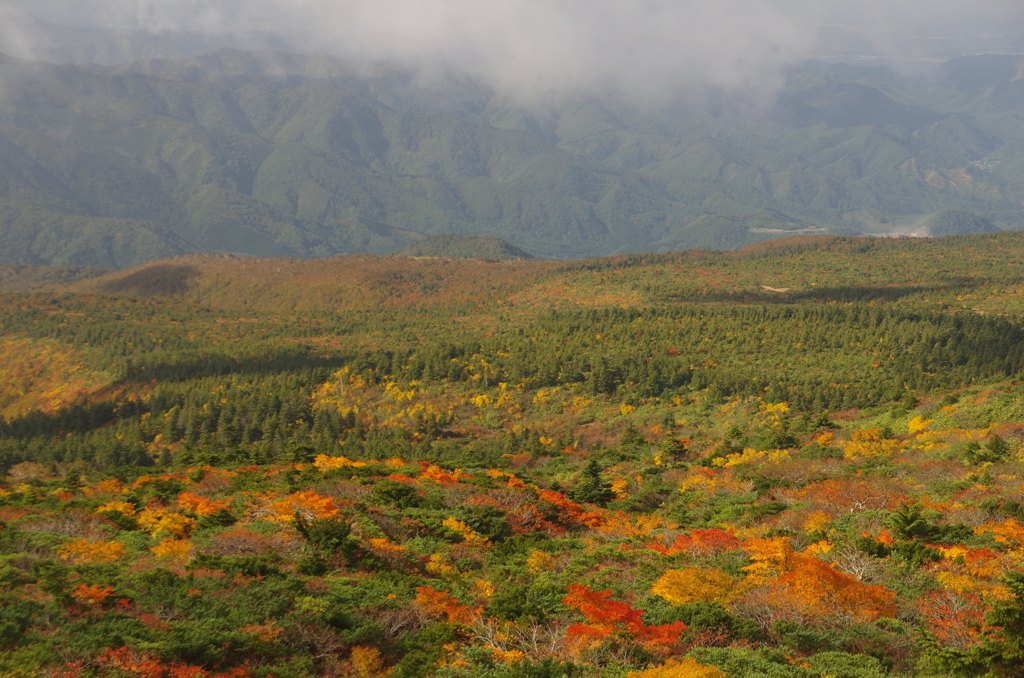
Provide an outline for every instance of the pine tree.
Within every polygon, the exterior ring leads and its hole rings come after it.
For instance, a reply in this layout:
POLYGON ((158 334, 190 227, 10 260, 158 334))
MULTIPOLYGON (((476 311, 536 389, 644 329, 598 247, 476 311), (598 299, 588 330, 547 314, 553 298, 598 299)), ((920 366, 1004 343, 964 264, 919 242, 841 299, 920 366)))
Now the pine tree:
POLYGON ((615 497, 610 484, 602 478, 603 469, 596 460, 591 460, 584 469, 575 487, 570 494, 573 500, 582 503, 590 503, 602 506, 615 497))

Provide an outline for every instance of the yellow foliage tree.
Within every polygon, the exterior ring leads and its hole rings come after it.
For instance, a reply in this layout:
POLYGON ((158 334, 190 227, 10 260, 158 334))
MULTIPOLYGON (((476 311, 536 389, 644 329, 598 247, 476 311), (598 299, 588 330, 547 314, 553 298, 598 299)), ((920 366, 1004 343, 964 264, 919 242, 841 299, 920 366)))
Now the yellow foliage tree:
POLYGON ((381 673, 383 668, 383 663, 380 652, 376 647, 359 645, 351 648, 349 660, 356 676, 363 677, 375 676, 381 673))
POLYGON ((475 593, 478 598, 487 599, 493 597, 496 591, 495 587, 489 580, 479 579, 474 582, 475 593))
POLYGON ((94 541, 82 538, 73 540, 65 544, 58 549, 58 555, 63 559, 80 565, 87 564, 98 564, 115 562, 125 554, 125 546, 122 542, 112 541, 107 542, 101 541, 94 541))
POLYGON ((528 569, 532 573, 537 573, 541 571, 548 570, 553 566, 554 561, 554 557, 544 552, 537 550, 533 550, 528 556, 526 561, 528 569))
POLYGON ((768 539, 750 539, 744 546, 752 562, 743 569, 749 573, 749 578, 753 580, 763 580, 778 576, 794 569, 797 565, 797 558, 787 537, 779 537, 768 539))
POLYGON ((729 454, 724 457, 715 457, 711 462, 716 466, 726 468, 752 463, 764 460, 770 463, 777 464, 790 459, 790 451, 783 449, 779 450, 763 451, 750 448, 746 448, 740 453, 735 453, 729 454))
POLYGON ((191 554, 192 546, 191 542, 185 539, 165 538, 157 545, 150 548, 150 551, 159 557, 165 558, 179 563, 183 563, 189 560, 191 554))
POLYGON ((818 510, 809 514, 804 521, 802 527, 806 534, 812 534, 816 532, 824 532, 832 522, 828 513, 818 510))
POLYGON ((880 429, 866 429, 868 430, 854 431, 851 435, 851 440, 842 444, 845 458, 849 460, 867 459, 891 456, 902 451, 906 448, 906 442, 896 439, 882 439, 880 429))
POLYGON ((441 522, 443 526, 459 534, 467 544, 478 547, 485 547, 490 546, 490 541, 485 537, 477 533, 468 525, 460 521, 453 517, 450 517, 441 522))
POLYGON ((612 538, 629 538, 649 536, 656 530, 660 528, 675 528, 674 524, 667 523, 659 516, 647 514, 635 515, 629 514, 622 511, 615 511, 606 515, 604 522, 595 528, 598 532, 612 538))
POLYGON ((701 602, 722 602, 726 600, 734 584, 734 579, 726 573, 715 569, 686 568, 681 570, 667 570, 661 578, 652 585, 651 592, 661 597, 673 605, 680 605, 701 602))
POLYGON ((927 429, 933 422, 933 420, 924 418, 920 416, 916 416, 908 422, 908 433, 914 434, 927 429))
POLYGON ((1015 518, 1010 518, 1006 520, 998 523, 994 522, 988 522, 979 526, 974 529, 975 534, 982 535, 991 533, 995 541, 1006 546, 1011 549, 1016 550, 1024 550, 1024 525, 1021 525, 1015 518))
POLYGON ((140 527, 150 534, 155 535, 161 533, 166 533, 179 538, 186 538, 196 526, 196 520, 181 514, 162 509, 151 509, 147 508, 140 513, 137 518, 140 527))
POLYGON ((127 489, 122 482, 116 479, 109 479, 98 482, 95 486, 83 488, 83 493, 87 496, 91 497, 104 494, 120 494, 126 492, 127 489))
POLYGON ((366 462, 351 460, 344 456, 329 456, 324 454, 320 454, 315 457, 313 464, 319 471, 324 472, 331 470, 348 467, 357 468, 366 466, 366 462))
POLYGON ((116 512, 129 517, 135 516, 136 512, 135 508, 131 503, 123 501, 119 501, 115 499, 108 502, 100 506, 96 511, 97 513, 116 512))
POLYGON ((716 667, 701 664, 691 657, 685 657, 680 660, 671 659, 661 665, 637 672, 627 672, 627 678, 727 678, 727 675, 716 667))
POLYGON ((387 555, 393 555, 405 552, 407 550, 405 546, 392 542, 386 538, 383 537, 379 538, 369 538, 367 541, 372 550, 378 554, 387 555))

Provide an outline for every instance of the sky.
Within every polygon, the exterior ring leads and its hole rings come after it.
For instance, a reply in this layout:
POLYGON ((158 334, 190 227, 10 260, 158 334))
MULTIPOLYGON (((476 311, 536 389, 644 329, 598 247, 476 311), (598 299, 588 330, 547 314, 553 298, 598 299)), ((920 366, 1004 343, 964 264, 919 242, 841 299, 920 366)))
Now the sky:
POLYGON ((182 30, 210 32, 268 31, 287 34, 296 48, 364 60, 397 62, 426 69, 451 69, 477 77, 500 89, 532 95, 579 89, 603 89, 640 97, 675 88, 711 87, 737 91, 768 87, 779 77, 781 63, 822 56, 841 59, 885 57, 908 63, 964 53, 1024 49, 1024 0, 795 0, 74 0, 0 0, 55 23, 104 28, 130 28, 156 32, 182 30))

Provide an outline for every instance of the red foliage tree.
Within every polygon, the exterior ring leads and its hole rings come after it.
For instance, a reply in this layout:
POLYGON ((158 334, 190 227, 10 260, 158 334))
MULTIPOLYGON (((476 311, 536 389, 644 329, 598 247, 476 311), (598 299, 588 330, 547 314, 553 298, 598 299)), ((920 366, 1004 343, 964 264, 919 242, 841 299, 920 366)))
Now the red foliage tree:
POLYGON ((586 624, 575 624, 566 631, 567 638, 578 642, 585 641, 598 642, 605 638, 613 635, 638 642, 647 649, 653 651, 664 651, 679 641, 679 636, 688 628, 682 622, 653 626, 645 625, 642 618, 643 611, 634 609, 627 603, 611 600, 611 590, 595 591, 584 585, 574 584, 568 587, 569 593, 562 601, 565 605, 582 613, 586 620, 586 624))

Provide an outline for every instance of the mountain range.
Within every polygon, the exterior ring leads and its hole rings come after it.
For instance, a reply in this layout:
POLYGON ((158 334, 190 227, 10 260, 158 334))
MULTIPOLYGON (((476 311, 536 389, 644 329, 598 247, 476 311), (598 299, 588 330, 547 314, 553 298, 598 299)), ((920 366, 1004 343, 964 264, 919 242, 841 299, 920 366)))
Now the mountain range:
POLYGON ((884 68, 810 62, 788 67, 784 87, 770 103, 751 111, 742 97, 721 94, 645 105, 610 96, 572 96, 529 106, 464 77, 436 74, 430 78, 392 66, 355 64, 327 56, 301 56, 277 51, 224 49, 190 58, 144 60, 108 66, 45 63, 0 56, 0 262, 126 268, 148 260, 197 252, 309 258, 350 253, 388 254, 442 233, 499 237, 536 257, 567 258, 692 248, 735 248, 760 240, 803 234, 945 234, 1021 228, 1024 193, 1024 125, 1019 112, 1024 99, 1024 57, 988 55, 951 60, 914 79, 884 68), (941 221, 941 232, 921 230, 941 221))

